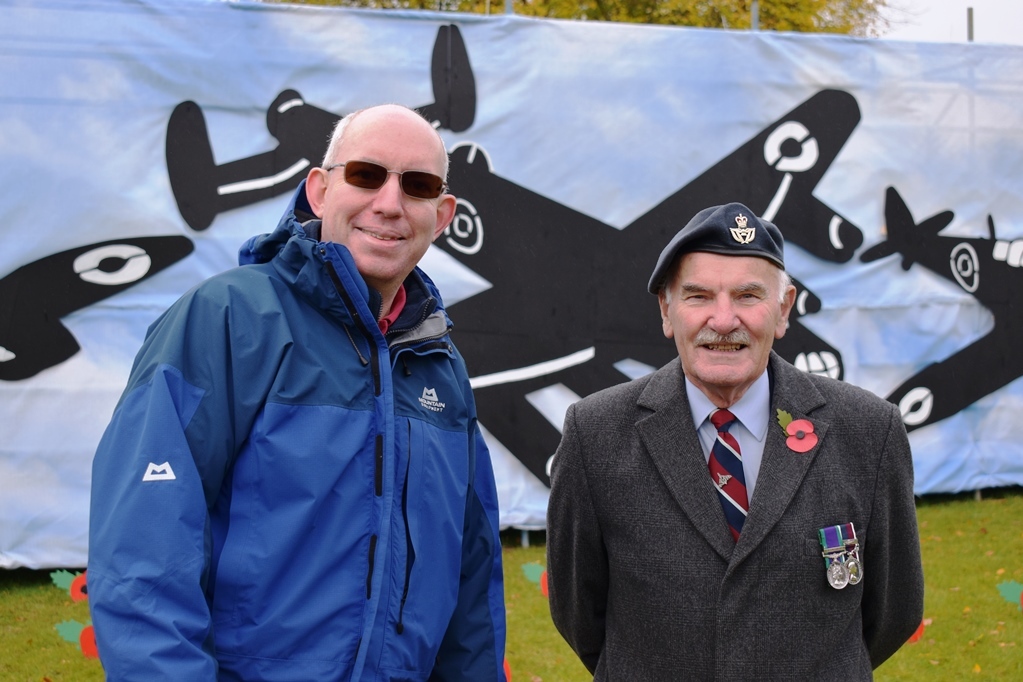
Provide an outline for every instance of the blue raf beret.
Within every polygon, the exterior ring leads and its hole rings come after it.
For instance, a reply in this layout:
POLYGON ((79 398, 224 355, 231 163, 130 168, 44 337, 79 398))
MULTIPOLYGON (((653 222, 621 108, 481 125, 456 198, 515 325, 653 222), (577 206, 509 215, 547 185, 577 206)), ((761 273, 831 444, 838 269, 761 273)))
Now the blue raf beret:
POLYGON ((784 270, 783 248, 784 244, 780 230, 771 222, 759 218, 743 204, 734 202, 725 205, 706 208, 698 213, 678 232, 661 252, 648 285, 649 292, 656 295, 663 286, 673 264, 680 255, 694 251, 707 252, 729 256, 749 256, 765 258, 784 270))

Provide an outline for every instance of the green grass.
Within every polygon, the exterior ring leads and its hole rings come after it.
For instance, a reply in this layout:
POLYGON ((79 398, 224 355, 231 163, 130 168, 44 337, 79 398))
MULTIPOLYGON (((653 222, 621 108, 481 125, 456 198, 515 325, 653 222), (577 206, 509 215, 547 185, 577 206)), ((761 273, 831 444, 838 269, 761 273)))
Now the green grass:
MULTIPOLYGON (((526 576, 525 566, 546 566, 544 546, 519 547, 519 532, 505 535, 504 566, 508 637, 506 645, 506 658, 510 666, 513 682, 573 682, 593 679, 556 630, 550 616, 547 599, 542 593, 540 585, 526 576)), ((533 541, 542 537, 542 533, 530 533, 533 541)))
POLYGON ((100 681, 104 679, 102 668, 97 660, 85 658, 78 646, 61 638, 54 626, 60 623, 73 620, 84 624, 90 620, 87 601, 73 602, 68 592, 55 587, 50 577, 50 571, 31 571, 24 568, 11 571, 0 570, 0 680, 7 682, 83 682, 100 681))
POLYGON ((971 495, 953 496, 930 496, 917 504, 925 578, 925 622, 930 621, 919 642, 907 644, 878 670, 878 680, 961 680, 966 679, 1023 680, 1023 614, 1018 603, 1010 603, 999 592, 997 585, 1010 582, 1023 583, 1023 496, 1019 488, 985 491, 983 501, 975 501, 971 495))
MULTIPOLYGON (((1023 583, 1023 491, 1019 488, 986 491, 979 502, 972 495, 930 496, 917 502, 926 583, 925 630, 919 641, 907 644, 877 671, 876 680, 1000 680, 1023 679, 1023 614, 1019 605, 1008 602, 998 590, 999 583, 1023 583)), ((0 571, 0 680, 7 682, 87 682, 104 679, 99 661, 85 658, 76 645, 61 638, 54 626, 63 621, 88 622, 89 616, 86 602, 72 602, 68 593, 53 586, 48 571, 0 571)), ((530 533, 532 547, 520 548, 518 531, 503 534, 508 624, 507 656, 515 682, 574 682, 592 679, 553 627, 545 598, 536 579, 545 562, 542 533, 530 533)))

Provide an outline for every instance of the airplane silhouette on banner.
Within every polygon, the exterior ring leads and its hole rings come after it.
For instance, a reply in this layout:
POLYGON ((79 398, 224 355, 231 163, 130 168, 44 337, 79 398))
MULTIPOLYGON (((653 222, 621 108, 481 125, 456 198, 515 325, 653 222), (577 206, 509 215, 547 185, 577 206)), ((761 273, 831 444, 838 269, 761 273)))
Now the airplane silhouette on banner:
MULTIPOLYGON (((277 147, 264 153, 218 165, 215 161, 203 113, 195 102, 181 102, 172 112, 166 134, 166 155, 169 179, 181 216, 191 228, 198 231, 207 229, 218 213, 248 205, 294 190, 312 167, 319 165, 334 127, 341 115, 308 104, 296 90, 288 89, 280 93, 266 111, 267 130, 278 142, 277 147)), ((459 132, 469 129, 475 119, 476 99, 475 81, 464 42, 456 25, 439 26, 431 61, 431 76, 435 102, 416 109, 437 127, 459 132)))
POLYGON ((987 308, 994 316, 994 325, 989 333, 942 361, 928 365, 893 391, 886 399, 899 406, 907 430, 919 428, 951 416, 1023 375, 1023 355, 1016 346, 1023 337, 1023 317, 1019 313, 1014 287, 1023 281, 1023 239, 1009 241, 996 238, 994 219, 988 215, 989 239, 938 235, 954 218, 953 211, 944 211, 917 223, 903 200, 894 187, 888 187, 886 194, 885 214, 888 234, 887 240, 869 248, 860 257, 864 263, 900 253, 902 270, 908 270, 915 263, 956 284, 987 308))
MULTIPOLYGON (((25 380, 72 357, 81 347, 59 318, 135 285, 190 254, 195 249, 191 239, 181 236, 130 238, 85 245, 46 257, 20 267, 0 279, 0 381, 25 380)), ((191 230, 206 230, 219 212, 251 204, 293 190, 305 175, 304 170, 322 158, 333 126, 341 116, 307 104, 295 90, 284 90, 269 107, 266 118, 269 131, 280 142, 276 150, 221 165, 215 163, 202 110, 192 102, 183 102, 173 110, 168 123, 166 147, 168 174, 179 211, 191 230)), ((431 76, 435 101, 417 109, 437 126, 461 132, 472 125, 476 107, 475 83, 464 42, 456 25, 439 26, 431 58, 431 76)))
MULTIPOLYGON (((592 392, 652 371, 678 355, 673 344, 664 338, 656 299, 644 286, 662 247, 692 215, 709 205, 738 201, 771 219, 783 221, 786 240, 830 261, 847 262, 863 241, 862 232, 811 194, 860 119, 855 98, 842 91, 824 90, 794 109, 621 231, 494 174, 487 153, 477 145, 458 145, 451 151, 450 185, 459 202, 455 219, 436 244, 493 286, 453 305, 456 322, 453 336, 469 367, 481 423, 542 481, 549 481, 548 462, 558 444, 565 411, 572 402, 592 392)), ((801 368, 842 379, 841 353, 798 322, 800 317, 820 310, 820 300, 797 281, 797 299, 786 335, 774 345, 778 353, 801 368)))

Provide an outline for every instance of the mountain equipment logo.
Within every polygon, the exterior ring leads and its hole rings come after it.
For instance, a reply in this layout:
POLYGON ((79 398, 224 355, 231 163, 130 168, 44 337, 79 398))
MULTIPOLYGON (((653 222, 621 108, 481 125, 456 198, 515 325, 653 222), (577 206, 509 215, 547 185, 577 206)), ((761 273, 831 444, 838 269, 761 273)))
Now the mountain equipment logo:
POLYGON ((168 480, 175 480, 176 477, 169 462, 165 462, 161 464, 157 464, 150 462, 143 477, 142 482, 168 480))
POLYGON ((436 390, 437 389, 424 387, 422 395, 419 400, 422 406, 429 410, 436 412, 441 412, 445 407, 445 403, 439 401, 436 390))

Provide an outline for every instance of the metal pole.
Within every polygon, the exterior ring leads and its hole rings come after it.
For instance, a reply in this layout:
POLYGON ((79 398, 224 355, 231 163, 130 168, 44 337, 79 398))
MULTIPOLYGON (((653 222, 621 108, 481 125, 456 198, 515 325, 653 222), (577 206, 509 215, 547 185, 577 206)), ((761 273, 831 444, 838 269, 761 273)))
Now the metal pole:
POLYGON ((967 38, 968 42, 973 42, 974 38, 973 23, 973 8, 968 6, 967 11, 967 38))
POLYGON ((759 31, 759 0, 753 0, 751 4, 751 31, 759 31))

